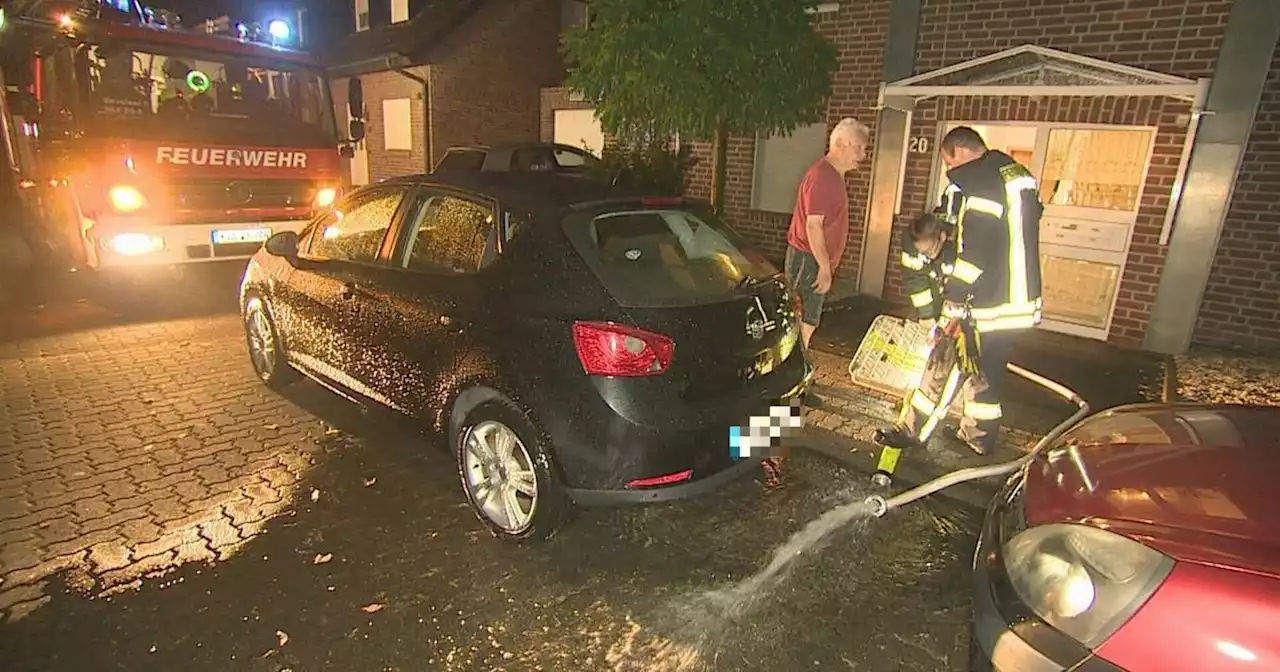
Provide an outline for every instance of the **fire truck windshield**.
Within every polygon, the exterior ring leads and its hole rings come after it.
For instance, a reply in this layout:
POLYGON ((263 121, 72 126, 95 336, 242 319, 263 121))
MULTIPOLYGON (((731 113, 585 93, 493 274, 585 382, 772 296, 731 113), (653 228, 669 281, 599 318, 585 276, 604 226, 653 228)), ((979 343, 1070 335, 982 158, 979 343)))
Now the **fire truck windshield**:
POLYGON ((81 46, 74 67, 78 98, 89 111, 86 127, 99 135, 180 140, 191 139, 218 142, 250 142, 331 148, 337 142, 327 84, 321 73, 296 66, 266 62, 249 57, 190 52, 152 44, 92 44, 81 46))

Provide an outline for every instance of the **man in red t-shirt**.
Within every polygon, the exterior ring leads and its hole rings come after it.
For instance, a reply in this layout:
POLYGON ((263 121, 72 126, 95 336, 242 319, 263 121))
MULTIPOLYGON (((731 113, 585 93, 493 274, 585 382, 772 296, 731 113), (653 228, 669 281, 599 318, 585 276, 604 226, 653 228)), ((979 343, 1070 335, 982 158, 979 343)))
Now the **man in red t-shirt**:
MULTIPOLYGON (((801 332, 805 347, 809 346, 813 334, 820 323, 825 296, 832 286, 834 272, 839 265, 847 243, 849 224, 849 208, 844 175, 859 166, 865 158, 870 141, 870 129, 853 118, 843 118, 832 130, 827 154, 820 158, 807 170, 798 188, 797 199, 789 229, 785 268, 788 281, 798 294, 803 313, 801 332)), ((766 485, 771 488, 779 486, 784 456, 765 459, 766 485)), ((817 400, 810 394, 804 402, 812 407, 817 400)))
POLYGON ((856 169, 865 158, 870 139, 869 129, 855 119, 845 118, 838 123, 831 133, 828 152, 808 169, 798 189, 797 198, 788 233, 788 246, 785 264, 788 280, 800 296, 803 311, 802 336, 807 347, 820 322, 824 298, 832 285, 834 272, 839 264, 847 243, 849 224, 849 209, 844 175, 851 170, 856 169))

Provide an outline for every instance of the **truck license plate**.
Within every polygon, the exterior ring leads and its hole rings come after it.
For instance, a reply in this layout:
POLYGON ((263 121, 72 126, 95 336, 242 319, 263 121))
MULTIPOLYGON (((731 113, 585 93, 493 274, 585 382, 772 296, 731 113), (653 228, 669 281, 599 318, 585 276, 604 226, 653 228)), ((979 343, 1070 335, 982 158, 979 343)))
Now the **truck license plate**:
POLYGON ((212 240, 214 244, 255 243, 266 241, 271 236, 272 230, 269 228, 257 228, 253 229, 215 230, 212 234, 212 240))

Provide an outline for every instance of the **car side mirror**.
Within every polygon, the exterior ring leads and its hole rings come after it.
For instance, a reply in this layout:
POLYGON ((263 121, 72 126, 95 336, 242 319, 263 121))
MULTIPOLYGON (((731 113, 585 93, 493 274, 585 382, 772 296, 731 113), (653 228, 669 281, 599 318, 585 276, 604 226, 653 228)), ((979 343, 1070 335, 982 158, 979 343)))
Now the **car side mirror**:
POLYGON ((269 254, 291 260, 296 260, 298 253, 299 241, 299 237, 297 233, 292 231, 281 231, 271 236, 265 243, 265 248, 269 254))
POLYGON ((364 139, 366 134, 366 130, 364 122, 358 119, 354 119, 350 121, 349 128, 349 132, 352 142, 358 142, 364 139))

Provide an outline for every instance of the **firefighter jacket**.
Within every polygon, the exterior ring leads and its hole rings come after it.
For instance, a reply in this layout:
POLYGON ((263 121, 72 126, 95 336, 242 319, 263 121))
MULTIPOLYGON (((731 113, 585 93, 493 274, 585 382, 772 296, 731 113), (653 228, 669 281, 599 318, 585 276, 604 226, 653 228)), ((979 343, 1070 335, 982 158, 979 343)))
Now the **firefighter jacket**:
POLYGON ((941 317, 943 305, 943 287, 947 277, 953 273, 956 256, 956 246, 954 240, 945 241, 935 258, 914 252, 915 248, 909 230, 903 230, 901 259, 904 288, 915 312, 914 318, 918 320, 929 319, 937 320, 941 317))
POLYGON ((1031 328, 1041 320, 1042 301, 1039 250, 1039 227, 1042 210, 1036 181, 1027 169, 1002 152, 989 150, 981 158, 948 170, 949 185, 943 197, 944 216, 956 229, 957 255, 954 269, 945 286, 944 297, 949 317, 971 316, 979 332, 1031 328))

